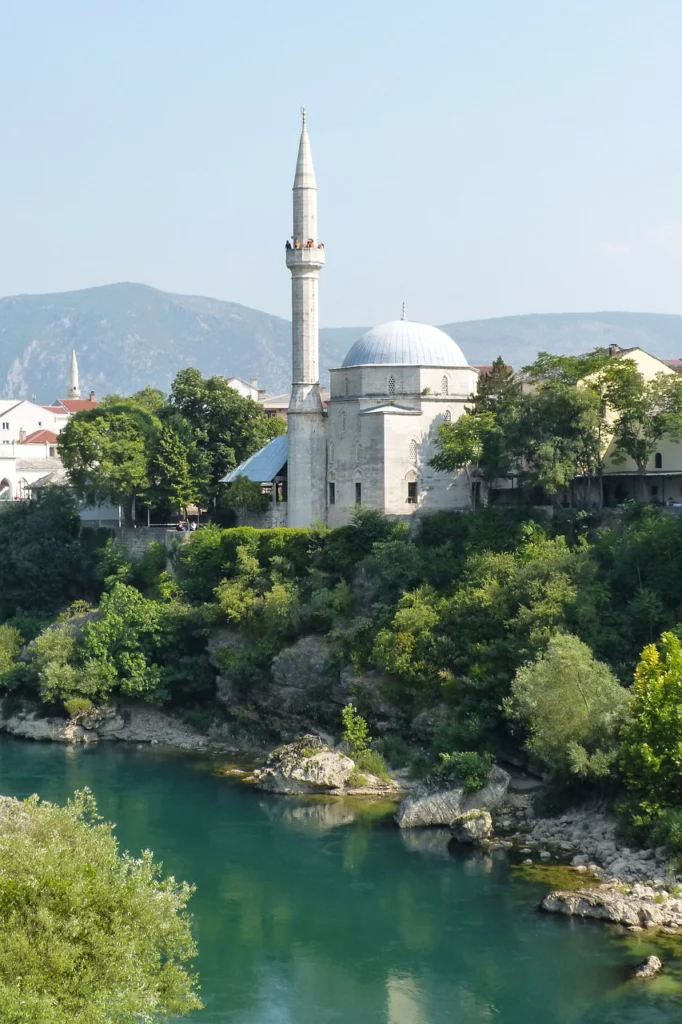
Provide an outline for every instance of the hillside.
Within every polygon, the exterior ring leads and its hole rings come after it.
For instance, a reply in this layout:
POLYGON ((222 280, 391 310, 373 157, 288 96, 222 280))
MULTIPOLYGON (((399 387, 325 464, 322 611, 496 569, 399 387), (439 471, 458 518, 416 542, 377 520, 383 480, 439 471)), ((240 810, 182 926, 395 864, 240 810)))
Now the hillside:
MULTIPOLYGON (((71 348, 77 348, 83 390, 132 392, 150 383, 166 391, 179 367, 196 364, 204 373, 255 377, 272 393, 287 389, 290 379, 290 326, 288 321, 238 304, 203 297, 175 295, 137 284, 123 283, 65 293, 17 296, 0 299, 0 397, 33 397, 48 402, 66 391, 71 348)), ((532 360, 540 348, 555 352, 579 352, 602 344, 639 345, 663 357, 682 357, 682 316, 617 312, 613 313, 539 314, 446 324, 443 328, 459 342, 471 364, 487 363, 501 353, 507 362, 519 367, 532 360)), ((321 364, 323 371, 340 364, 348 348, 365 328, 326 328, 321 331, 321 364)))

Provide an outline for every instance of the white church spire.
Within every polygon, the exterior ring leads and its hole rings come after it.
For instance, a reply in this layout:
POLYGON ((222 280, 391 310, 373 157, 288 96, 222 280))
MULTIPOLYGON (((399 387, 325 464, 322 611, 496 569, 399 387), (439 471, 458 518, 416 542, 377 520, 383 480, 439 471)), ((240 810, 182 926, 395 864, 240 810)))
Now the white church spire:
POLYGON ((288 413, 288 526, 309 526, 313 521, 325 519, 326 466, 326 447, 322 406, 319 385, 318 292, 319 274, 325 262, 324 247, 318 236, 317 213, 317 189, 304 107, 293 191, 293 238, 286 243, 286 262, 292 277, 292 393, 288 413))
POLYGON ((80 398, 79 376, 78 367, 75 349, 72 349, 70 376, 69 399, 80 398))

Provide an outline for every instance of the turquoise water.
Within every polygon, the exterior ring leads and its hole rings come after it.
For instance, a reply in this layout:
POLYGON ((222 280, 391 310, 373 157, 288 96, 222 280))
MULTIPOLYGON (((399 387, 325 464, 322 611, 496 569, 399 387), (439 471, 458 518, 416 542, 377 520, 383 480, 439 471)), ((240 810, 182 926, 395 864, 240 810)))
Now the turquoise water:
POLYGON ((75 789, 90 785, 105 816, 117 822, 121 844, 135 853, 149 845, 164 863, 165 871, 198 884, 193 906, 200 951, 198 965, 206 1009, 187 1019, 205 1024, 513 1024, 675 1024, 682 1021, 682 991, 674 970, 650 984, 625 982, 627 967, 650 947, 628 945, 597 924, 541 915, 535 909, 541 890, 510 879, 505 860, 449 855, 438 834, 398 832, 387 817, 345 804, 264 796, 237 782, 213 776, 207 762, 119 746, 102 746, 91 750, 0 739, 0 792, 23 797, 35 791, 44 798, 62 800, 75 789))

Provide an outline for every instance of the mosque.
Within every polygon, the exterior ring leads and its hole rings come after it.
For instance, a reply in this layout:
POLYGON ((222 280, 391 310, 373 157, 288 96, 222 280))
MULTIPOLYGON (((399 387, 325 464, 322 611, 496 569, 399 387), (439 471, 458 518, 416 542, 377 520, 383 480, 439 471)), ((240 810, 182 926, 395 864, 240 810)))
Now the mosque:
POLYGON ((317 521, 334 528, 347 522, 355 505, 369 506, 392 516, 408 518, 418 512, 471 508, 471 485, 464 474, 439 473, 429 466, 438 425, 463 415, 469 396, 477 390, 478 369, 470 366, 456 342, 436 327, 407 320, 404 305, 401 318, 371 329, 354 343, 339 368, 330 369, 330 397, 324 409, 319 384, 318 298, 320 274, 325 264, 325 250, 318 231, 317 188, 304 110, 293 189, 293 233, 284 250, 292 282, 292 391, 287 417, 287 434, 274 440, 224 478, 226 485, 243 475, 262 484, 273 500, 260 525, 306 527, 317 521))

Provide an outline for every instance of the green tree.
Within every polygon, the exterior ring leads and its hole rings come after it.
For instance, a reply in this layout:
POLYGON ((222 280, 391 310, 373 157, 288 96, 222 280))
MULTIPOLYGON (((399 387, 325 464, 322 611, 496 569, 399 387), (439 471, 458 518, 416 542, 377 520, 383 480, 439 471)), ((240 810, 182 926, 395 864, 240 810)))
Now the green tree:
POLYGON ((642 800, 649 811, 659 806, 682 806, 682 644, 678 636, 671 632, 665 632, 661 638, 660 645, 651 644, 644 648, 635 673, 630 723, 624 733, 621 751, 622 770, 626 786, 642 800))
POLYGON ((2 837, 0 848, 0 1003, 5 1024, 112 1024, 138 1024, 142 1021, 157 1024, 201 1007, 195 978, 186 967, 196 953, 187 906, 193 887, 164 876, 148 850, 139 859, 120 853, 111 826, 99 820, 94 799, 86 789, 61 808, 33 797, 19 805, 7 800, 0 810, 2 837))
POLYGON ((513 407, 519 400, 522 392, 522 384, 512 368, 507 366, 502 356, 497 356, 488 372, 479 374, 476 394, 472 399, 472 407, 475 413, 490 412, 496 412, 513 407))
POLYGON ((475 503, 471 486, 471 471, 478 472, 486 451, 486 443, 497 428, 493 412, 486 411, 478 414, 464 414, 454 422, 445 422, 439 426, 435 439, 436 452, 428 464, 440 471, 454 472, 464 469, 469 484, 472 507, 475 503))
POLYGON ((98 408, 78 413, 69 420, 59 436, 59 453, 77 497, 91 505, 106 501, 124 505, 126 520, 134 524, 136 500, 147 496, 150 487, 149 464, 149 453, 159 434, 160 425, 159 418, 134 401, 115 396, 104 401, 98 408))
POLYGON ((557 355, 541 351, 533 363, 523 368, 522 372, 525 379, 535 386, 550 386, 556 384, 571 386, 576 385, 587 376, 595 373, 608 363, 610 359, 608 349, 604 348, 596 348, 590 352, 574 356, 564 355, 557 355))
POLYGON ((149 460, 149 500, 156 505, 166 505, 175 510, 181 509, 186 513, 187 505, 200 501, 202 480, 197 479, 192 462, 192 455, 195 448, 193 438, 189 443, 174 426, 172 422, 165 421, 160 424, 160 429, 152 444, 149 460))
POLYGON ((238 394, 222 377, 203 378, 199 370, 188 367, 177 374, 172 386, 171 403, 183 416, 193 429, 199 450, 204 453, 208 467, 208 481, 205 488, 205 500, 217 497, 220 487, 220 480, 231 470, 277 435, 285 432, 285 424, 278 417, 268 417, 259 404, 238 394))
POLYGON ((552 637, 545 651, 534 661, 523 666, 517 671, 511 686, 511 696, 504 702, 507 716, 522 723, 527 733, 526 750, 560 777, 566 778, 573 774, 583 777, 601 777, 609 774, 617 756, 619 730, 627 719, 630 696, 606 665, 595 660, 589 647, 573 635, 559 634, 552 637))
POLYGON ((616 466, 630 458, 635 462, 639 474, 641 499, 646 500, 645 475, 649 461, 662 440, 678 441, 682 440, 682 378, 674 373, 659 373, 652 379, 646 380, 632 359, 613 359, 600 371, 598 382, 612 417, 611 460, 616 466))

